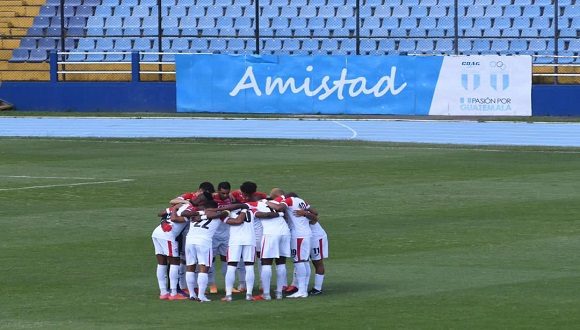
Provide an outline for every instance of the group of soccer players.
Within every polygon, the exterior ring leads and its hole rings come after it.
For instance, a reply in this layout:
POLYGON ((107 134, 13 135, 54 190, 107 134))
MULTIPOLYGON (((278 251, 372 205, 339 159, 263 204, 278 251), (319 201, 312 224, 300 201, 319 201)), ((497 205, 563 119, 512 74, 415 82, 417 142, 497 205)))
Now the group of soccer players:
POLYGON ((209 303, 206 292, 209 285, 211 293, 217 293, 213 257, 219 255, 221 260, 221 271, 225 280, 225 296, 220 300, 228 302, 232 300, 232 293, 246 292, 246 300, 272 300, 271 291, 272 266, 275 265, 276 277, 275 298, 302 298, 321 294, 324 277, 324 259, 328 257, 328 241, 326 233, 318 221, 318 212, 295 193, 286 193, 280 188, 272 189, 269 196, 257 190, 257 184, 248 181, 243 183, 238 190, 232 191, 229 182, 220 182, 216 192, 212 183, 202 182, 197 191, 183 194, 171 200, 169 207, 159 212, 161 223, 153 232, 152 236, 157 262, 157 276, 161 300, 194 300, 209 303), (293 284, 287 286, 286 257, 294 260, 293 284), (255 275, 254 268, 256 262, 259 270, 261 294, 253 296, 255 275), (314 287, 308 291, 311 272, 310 259, 315 268, 314 287), (236 273, 238 277, 238 288, 234 288, 236 273))

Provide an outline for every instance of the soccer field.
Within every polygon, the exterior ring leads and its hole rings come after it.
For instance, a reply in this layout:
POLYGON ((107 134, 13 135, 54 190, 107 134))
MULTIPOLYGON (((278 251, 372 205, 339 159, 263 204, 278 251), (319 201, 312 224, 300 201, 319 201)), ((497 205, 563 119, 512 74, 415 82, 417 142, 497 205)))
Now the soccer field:
MULTIPOLYGON (((390 328, 455 329, 574 328, 580 324, 580 256, 580 149, 472 148, 355 142, 234 140, 118 140, 0 139, 0 243, 3 266, 0 275, 0 329, 36 328, 71 329, 100 328, 127 329, 203 327, 268 329, 285 328, 390 328), (203 304, 187 301, 159 301, 154 259, 150 234, 160 221, 156 214, 171 198, 183 192, 195 190, 200 181, 229 181, 236 187, 245 179, 257 182, 260 190, 267 191, 275 185, 298 193, 320 211, 322 223, 329 235, 331 258, 326 261, 325 294, 298 301, 245 302, 240 295, 230 304, 218 301, 221 296, 210 295, 211 303, 203 304)), ((218 286, 223 289, 223 279, 217 274, 218 286)))

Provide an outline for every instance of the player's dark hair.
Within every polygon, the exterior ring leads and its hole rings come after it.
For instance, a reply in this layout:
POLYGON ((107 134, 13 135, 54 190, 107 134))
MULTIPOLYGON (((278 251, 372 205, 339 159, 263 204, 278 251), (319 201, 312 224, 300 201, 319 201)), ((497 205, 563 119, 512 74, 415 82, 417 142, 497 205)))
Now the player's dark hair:
POLYGON ((205 191, 203 192, 203 196, 204 196, 206 201, 213 201, 213 197, 211 192, 207 191, 205 191))
POLYGON ((298 197, 296 198, 300 197, 294 192, 290 192, 284 195, 287 197, 298 197))
POLYGON ((231 190, 231 186, 229 182, 225 181, 219 183, 217 188, 218 190, 222 189, 227 190, 231 190))
POLYGON ((253 182, 249 181, 245 181, 240 187, 241 192, 243 192, 243 193, 251 196, 253 194, 257 191, 257 185, 253 182))
POLYGON ((205 207, 208 208, 218 208, 218 206, 217 202, 212 199, 213 200, 207 200, 205 203, 205 207))
POLYGON ((203 190, 205 192, 213 193, 215 192, 215 188, 213 184, 209 182, 203 182, 199 185, 199 189, 203 190))

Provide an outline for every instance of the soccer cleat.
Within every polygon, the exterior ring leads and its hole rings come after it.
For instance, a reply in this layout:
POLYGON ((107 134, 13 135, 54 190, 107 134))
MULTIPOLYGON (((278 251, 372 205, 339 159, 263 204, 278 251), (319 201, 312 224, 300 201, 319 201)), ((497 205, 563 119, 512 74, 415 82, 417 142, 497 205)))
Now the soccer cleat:
POLYGON ((226 295, 225 297, 221 298, 221 301, 226 302, 231 302, 232 300, 232 296, 230 295, 226 295))
POLYGON ((264 301, 262 300, 268 301, 272 299, 270 295, 266 295, 262 294, 262 295, 255 296, 252 298, 256 301, 264 301))
POLYGON ((283 299, 283 296, 282 291, 276 291, 275 293, 275 297, 278 301, 279 300, 283 299))
POLYGON ((185 296, 189 296, 189 294, 190 294, 188 289, 179 289, 177 290, 178 294, 180 294, 185 296))
POLYGON ((188 299, 192 301, 199 301, 198 297, 196 296, 190 296, 188 299))
POLYGON ((308 297, 308 293, 303 293, 297 292, 291 295, 287 296, 287 298, 306 298, 308 297))
POLYGON ((174 301, 175 300, 185 300, 189 299, 188 297, 178 294, 174 295, 170 295, 168 300, 174 301))
POLYGON ((213 283, 210 287, 210 293, 212 294, 216 294, 218 293, 218 289, 216 285, 214 284, 213 283))
POLYGON ((288 294, 292 294, 297 292, 298 290, 299 289, 295 286, 291 285, 292 286, 288 286, 284 292, 284 293, 288 294))
POLYGON ((169 300, 170 296, 170 294, 168 293, 166 294, 161 294, 159 297, 160 300, 169 300))
POLYGON ((255 300, 253 296, 251 294, 247 294, 246 297, 246 301, 253 301, 255 300))
POLYGON ((204 302, 211 302, 211 300, 204 296, 200 296, 199 298, 198 296, 198 301, 203 303, 204 302))
POLYGON ((309 295, 313 295, 313 296, 317 295, 321 295, 323 292, 322 290, 318 290, 314 288, 312 289, 308 292, 309 295))
POLYGON ((244 288, 236 289, 238 288, 233 288, 232 290, 232 294, 233 293, 237 294, 246 292, 246 289, 244 288))

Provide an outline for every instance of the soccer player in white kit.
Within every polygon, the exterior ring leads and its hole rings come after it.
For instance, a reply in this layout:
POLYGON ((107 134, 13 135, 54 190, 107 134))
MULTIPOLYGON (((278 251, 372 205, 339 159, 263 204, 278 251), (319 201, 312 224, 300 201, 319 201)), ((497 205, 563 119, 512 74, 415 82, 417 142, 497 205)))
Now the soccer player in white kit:
POLYGON ((263 234, 261 242, 261 278, 263 289, 263 293, 261 297, 264 300, 271 300, 270 289, 270 285, 272 273, 272 265, 275 259, 276 268, 277 282, 275 293, 276 299, 282 299, 282 292, 287 280, 286 269, 286 258, 291 256, 290 249, 290 241, 291 239, 290 230, 285 220, 283 212, 277 212, 268 207, 265 200, 257 202, 247 203, 251 206, 257 208, 256 218, 260 218, 263 228, 263 234), (261 216, 268 214, 277 215, 272 218, 261 216))
MULTIPOLYGON (((190 219, 191 223, 189 231, 186 238, 186 259, 187 271, 186 276, 191 300, 197 300, 201 302, 207 302, 211 301, 204 295, 208 284, 208 271, 212 264, 213 255, 212 242, 213 237, 221 221, 220 217, 225 217, 230 211, 217 211, 208 209, 195 212, 186 209, 177 212, 177 216, 183 216, 190 219), (197 279, 198 289, 198 296, 196 297, 193 289, 195 280, 194 274, 197 265, 199 266, 197 279)), ((205 206, 213 208, 217 208, 217 203, 212 200, 206 202, 205 206)))
POLYGON ((253 300, 252 294, 255 276, 254 272, 255 250, 255 237, 253 221, 257 209, 253 208, 233 211, 229 218, 225 219, 224 223, 229 225, 229 237, 227 257, 228 259, 228 265, 225 280, 226 296, 221 300, 227 302, 232 301, 232 295, 236 272, 239 262, 243 261, 245 269, 246 300, 251 301, 253 300))
POLYGON ((268 206, 277 211, 285 211, 286 215, 289 220, 291 235, 291 252, 294 262, 294 269, 296 274, 296 278, 298 286, 298 291, 286 297, 290 298, 304 298, 308 297, 307 287, 308 285, 308 274, 310 250, 311 236, 311 231, 309 223, 309 219, 295 212, 299 210, 308 210, 310 205, 294 193, 287 194, 289 195, 284 197, 284 191, 278 188, 273 188, 270 195, 274 202, 267 202, 268 206))
POLYGON ((318 295, 322 294, 322 286, 325 274, 324 259, 328 258, 329 255, 328 240, 327 234, 318 221, 318 212, 312 208, 308 209, 310 210, 304 211, 304 215, 311 219, 310 226, 312 232, 311 245, 311 252, 310 257, 312 261, 315 271, 314 286, 309 292, 310 295, 318 295))
POLYGON ((177 210, 183 210, 191 206, 188 202, 183 201, 181 203, 166 209, 158 214, 162 217, 161 223, 152 233, 152 239, 158 264, 157 267, 157 276, 160 292, 159 298, 163 300, 176 300, 187 299, 186 297, 177 294, 177 288, 179 276, 180 259, 178 243, 176 239, 186 227, 185 219, 181 218, 172 217, 177 210), (169 262, 169 276, 170 292, 167 291, 167 272, 169 262))

